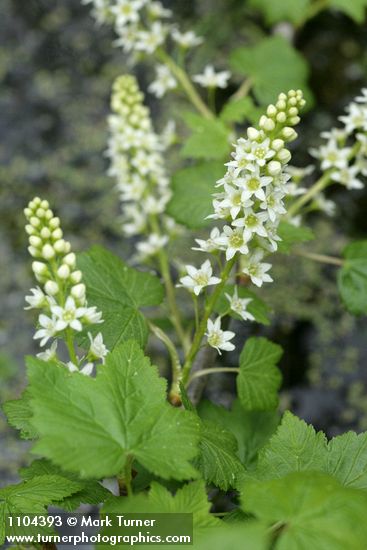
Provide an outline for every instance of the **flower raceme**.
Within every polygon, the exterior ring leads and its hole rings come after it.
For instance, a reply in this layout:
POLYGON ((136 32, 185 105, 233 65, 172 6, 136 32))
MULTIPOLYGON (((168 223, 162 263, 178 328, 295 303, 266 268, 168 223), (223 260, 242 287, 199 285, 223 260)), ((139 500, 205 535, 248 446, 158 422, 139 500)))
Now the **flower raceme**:
MULTIPOLYGON (((269 272, 271 264, 263 261, 265 256, 277 250, 279 238, 277 231, 282 217, 286 212, 284 199, 288 195, 294 194, 294 184, 290 181, 291 175, 286 171, 291 155, 285 144, 294 140, 297 136, 293 127, 300 121, 299 112, 305 103, 302 92, 292 90, 287 93, 280 94, 275 105, 269 105, 266 112, 260 119, 258 128, 251 127, 247 129, 247 137, 238 139, 234 146, 232 158, 227 164, 227 173, 216 183, 220 191, 214 194, 213 201, 214 213, 207 217, 224 223, 223 227, 212 228, 209 240, 195 239, 199 246, 192 249, 214 255, 224 252, 227 263, 239 259, 241 271, 257 286, 261 287, 263 283, 272 282, 269 272)), ((182 286, 197 296, 206 286, 220 284, 222 279, 213 275, 213 269, 210 261, 206 260, 199 270, 190 264, 186 266, 187 275, 181 278, 178 286, 182 286)), ((229 349, 228 341, 233 333, 220 331, 220 317, 213 323, 209 318, 207 329, 208 344, 217 349, 229 349)), ((231 309, 244 319, 253 320, 253 316, 246 311, 249 300, 240 300, 236 288, 233 296, 226 295, 231 309)))
POLYGON ((326 140, 326 144, 322 145, 318 148, 312 148, 309 153, 319 160, 322 171, 331 170, 330 177, 332 181, 342 184, 348 189, 359 189, 364 186, 363 182, 359 179, 358 175, 367 176, 367 89, 363 89, 362 94, 347 106, 346 110, 347 114, 339 117, 344 126, 343 128, 334 128, 330 131, 326 132, 322 132, 321 136, 326 140))
MULTIPOLYGON (((63 239, 63 232, 60 226, 60 219, 55 217, 47 201, 36 197, 28 205, 24 212, 27 219, 26 231, 29 237, 29 244, 28 251, 34 259, 32 266, 33 272, 40 286, 31 289, 31 294, 25 298, 28 305, 25 309, 41 309, 38 319, 39 327, 33 338, 39 340, 41 347, 45 346, 50 339, 54 339, 51 348, 40 354, 41 358, 48 360, 56 357, 57 339, 72 335, 80 332, 89 325, 103 322, 101 313, 94 307, 88 307, 86 296, 86 288, 82 281, 82 272, 76 268, 76 256, 71 250, 71 246, 69 242, 63 239)), ((108 350, 103 346, 101 333, 95 339, 91 337, 91 348, 88 358, 103 359, 108 350), (94 352, 99 349, 99 356, 94 352)), ((79 370, 79 364, 74 368, 79 370)))
POLYGON ((108 119, 110 134, 107 152, 110 162, 109 175, 115 178, 122 203, 123 215, 122 229, 126 235, 140 235, 147 236, 147 240, 137 243, 138 258, 142 260, 154 255, 168 242, 168 235, 174 227, 174 221, 163 213, 171 195, 168 178, 164 166, 163 152, 167 146, 164 136, 160 136, 154 132, 148 108, 143 105, 143 96, 138 87, 136 79, 132 76, 121 76, 114 82, 111 104, 113 112, 108 119), (159 235, 151 229, 149 220, 159 215, 164 231, 164 235, 159 235))
MULTIPOLYGON (((191 30, 183 32, 174 24, 170 22, 172 12, 164 7, 160 2, 148 0, 82 0, 82 3, 93 5, 92 14, 100 24, 106 23, 113 25, 118 38, 115 42, 116 46, 120 47, 131 56, 130 62, 138 60, 145 55, 155 55, 159 63, 155 66, 156 77, 147 90, 160 99, 168 91, 176 89, 178 85, 176 78, 171 72, 171 68, 164 57, 162 65, 160 55, 168 42, 170 47, 174 47, 179 58, 182 59, 187 51, 202 44, 204 40, 191 30)), ((192 80, 203 87, 212 88, 226 88, 231 74, 227 71, 216 72, 212 65, 207 65, 204 69, 203 73, 193 76, 192 80)))

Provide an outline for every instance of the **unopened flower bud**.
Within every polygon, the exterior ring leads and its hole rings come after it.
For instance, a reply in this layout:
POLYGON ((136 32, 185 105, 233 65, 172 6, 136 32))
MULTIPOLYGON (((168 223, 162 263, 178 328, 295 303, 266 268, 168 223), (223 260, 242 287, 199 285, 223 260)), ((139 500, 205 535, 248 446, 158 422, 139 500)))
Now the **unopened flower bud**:
POLYGON ((44 259, 49 260, 55 257, 55 251, 53 247, 49 244, 45 244, 42 249, 42 255, 44 259))
POLYGON ((298 116, 294 116, 289 119, 289 123, 293 125, 297 125, 300 121, 300 117, 298 116))
POLYGON ((52 233, 52 238, 58 240, 62 238, 63 237, 63 233, 61 229, 62 228, 56 228, 52 233))
POLYGON ((43 208, 45 210, 49 209, 49 202, 46 200, 42 200, 40 204, 41 208, 43 208))
POLYGON ((281 163, 285 164, 289 162, 291 158, 291 153, 285 147, 278 152, 276 157, 281 163))
POLYGON ((278 100, 276 104, 276 108, 281 111, 283 111, 285 110, 287 105, 286 106, 286 102, 283 100, 278 100))
POLYGON ((280 162, 276 161, 270 161, 268 165, 268 173, 272 176, 276 176, 280 174, 282 170, 282 167, 280 162))
POLYGON ((28 219, 32 214, 33 213, 32 211, 28 206, 26 209, 25 207, 23 211, 25 215, 28 219))
POLYGON ((32 225, 28 224, 25 226, 25 230, 28 235, 32 235, 36 233, 36 231, 34 227, 32 225))
POLYGON ((84 298, 85 297, 86 289, 85 284, 84 286, 83 282, 72 287, 71 292, 72 296, 77 299, 80 300, 84 298))
POLYGON ((248 129, 247 127, 247 134, 248 138, 252 140, 256 140, 257 139, 259 135, 259 131, 253 127, 249 127, 248 129))
POLYGON ((67 264, 70 267, 74 267, 76 263, 76 257, 74 253, 68 253, 63 259, 63 263, 67 264))
POLYGON ((50 296, 54 296, 59 292, 59 288, 58 284, 55 281, 49 280, 45 283, 44 288, 46 293, 50 296))
POLYGON ((282 123, 283 123, 287 120, 287 116, 285 112, 279 112, 276 117, 277 122, 282 123))
POLYGON ((72 272, 70 276, 70 279, 73 284, 75 284, 79 283, 82 279, 82 272, 79 270, 75 270, 77 271, 72 272))
POLYGON ((70 274, 70 270, 69 266, 63 263, 58 269, 57 272, 58 277, 64 280, 68 278, 70 274))
POLYGON ((272 141, 271 146, 273 150, 278 151, 284 147, 284 140, 280 139, 276 139, 272 141))
POLYGON ((295 130, 293 128, 289 127, 284 127, 282 131, 282 137, 283 137, 285 141, 289 142, 292 141, 297 138, 297 134, 295 130))
POLYGON ((39 218, 38 218, 34 216, 33 215, 30 219, 30 223, 33 227, 37 227, 39 226, 41 222, 40 222, 39 218))
POLYGON ((54 217, 49 220, 49 226, 51 229, 55 229, 60 226, 60 219, 58 217, 54 217))
POLYGON ((29 242, 31 246, 36 247, 40 247, 42 244, 42 239, 39 237, 35 235, 31 235, 29 238, 29 242))
POLYGON ((45 211, 45 216, 44 216, 46 220, 50 220, 53 216, 53 214, 52 210, 49 209, 45 211))
POLYGON ((299 111, 298 110, 296 107, 292 107, 288 109, 288 116, 297 116, 299 111))
POLYGON ((267 109, 267 116, 270 117, 275 117, 277 113, 277 108, 272 104, 270 104, 267 109))
POLYGON ((41 257, 41 254, 39 249, 33 246, 29 246, 28 249, 29 254, 33 257, 41 257))
POLYGON ((48 271, 46 264, 42 262, 41 262, 36 261, 32 262, 32 268, 33 272, 37 275, 45 275, 49 272, 48 271))
POLYGON ((49 239, 51 235, 51 234, 50 230, 46 227, 43 227, 40 232, 42 239, 49 239))
POLYGON ((37 217, 42 218, 45 216, 45 210, 41 208, 38 208, 36 212, 37 217))
POLYGON ((56 252, 59 253, 65 253, 66 251, 66 242, 62 239, 60 239, 56 241, 53 246, 56 252))

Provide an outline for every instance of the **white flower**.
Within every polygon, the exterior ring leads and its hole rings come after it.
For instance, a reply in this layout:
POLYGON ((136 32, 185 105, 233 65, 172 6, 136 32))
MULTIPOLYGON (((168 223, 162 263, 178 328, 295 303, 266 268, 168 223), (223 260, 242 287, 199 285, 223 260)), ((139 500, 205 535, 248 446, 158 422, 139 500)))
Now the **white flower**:
POLYGON ((102 359, 103 363, 105 357, 108 353, 108 350, 103 341, 103 338, 102 333, 99 332, 95 337, 94 339, 90 332, 88 335, 89 339, 91 343, 89 353, 96 359, 102 359))
POLYGON ((220 283, 221 279, 217 277, 212 276, 212 267, 209 260, 207 260, 201 265, 200 269, 194 268, 196 267, 189 265, 185 265, 188 275, 181 278, 180 281, 181 284, 176 286, 181 286, 186 288, 191 291, 193 291, 195 295, 199 295, 202 289, 210 285, 214 285, 220 283))
POLYGON ((43 347, 48 341, 51 338, 56 334, 58 330, 56 327, 56 322, 57 322, 55 317, 50 318, 42 313, 38 319, 38 323, 42 328, 36 331, 33 338, 36 339, 41 339, 40 346, 43 347))
POLYGON ((286 209, 285 209, 283 201, 281 200, 284 194, 276 189, 269 187, 266 190, 266 194, 264 200, 260 204, 261 208, 267 211, 270 221, 274 223, 280 216, 286 214, 286 209))
POLYGON ((324 213, 329 216, 334 216, 336 209, 336 205, 334 201, 327 199, 323 193, 319 193, 314 199, 314 203, 317 208, 324 213))
POLYGON ((164 96, 167 91, 175 89, 177 86, 177 82, 170 71, 167 66, 161 64, 156 66, 156 78, 148 87, 148 91, 155 95, 156 97, 161 98, 164 96))
POLYGON ((51 306, 51 313, 55 316, 56 320, 56 330, 61 331, 68 327, 68 326, 77 331, 82 331, 82 324, 80 320, 85 315, 86 311, 86 307, 77 307, 74 298, 69 295, 63 307, 56 305, 51 306))
POLYGON ((167 27, 159 21, 155 21, 150 27, 150 29, 146 31, 138 31, 137 41, 135 45, 136 50, 144 52, 149 54, 153 54, 158 47, 164 42, 167 34, 167 27))
POLYGON ((66 366, 70 373, 78 372, 86 376, 90 376, 92 373, 94 366, 94 364, 90 362, 85 365, 80 369, 73 362, 69 361, 66 365, 66 366))
POLYGON ((218 194, 215 196, 220 197, 224 197, 220 204, 220 209, 229 209, 230 215, 234 220, 243 208, 247 208, 253 205, 253 203, 250 199, 251 194, 244 192, 241 188, 233 187, 225 182, 224 187, 224 193, 218 194))
POLYGON ((164 6, 160 3, 162 2, 148 0, 144 0, 147 6, 148 11, 150 16, 157 18, 170 18, 172 15, 172 11, 168 9, 164 8, 164 6))
POLYGON ((249 276, 251 280, 256 286, 261 287, 264 282, 272 282, 273 280, 267 272, 272 268, 271 264, 267 263, 261 263, 264 254, 262 250, 258 249, 250 257, 245 259, 243 263, 243 273, 249 276))
POLYGON ((192 80, 199 84, 203 87, 210 88, 215 88, 217 87, 222 88, 226 88, 229 80, 232 74, 228 71, 222 71, 216 73, 212 65, 207 65, 205 68, 203 73, 193 76, 192 80))
POLYGON ((247 242, 256 234, 262 237, 267 237, 267 232, 263 224, 267 221, 268 217, 267 213, 263 212, 257 213, 247 207, 244 211, 244 217, 235 219, 232 224, 236 227, 244 227, 244 238, 247 242))
POLYGON ((84 321, 89 324, 96 324, 103 323, 102 314, 94 305, 93 307, 82 308, 84 309, 83 320, 84 321))
POLYGON ((265 193, 267 186, 272 183, 274 177, 266 176, 261 176, 258 165, 252 173, 244 175, 243 181, 240 180, 241 189, 243 189, 243 199, 246 198, 247 199, 253 197, 253 196, 262 201, 264 201, 266 196, 265 193))
POLYGON ((226 257, 227 261, 233 258, 236 253, 247 254, 249 251, 247 243, 248 243, 248 235, 243 228, 233 228, 227 225, 223 227, 223 231, 222 235, 218 238, 217 242, 226 250, 226 257))
POLYGON ((367 88, 363 88, 361 91, 362 95, 361 96, 357 96, 355 100, 360 103, 367 103, 367 88))
POLYGON ((254 321, 255 317, 247 311, 247 305, 253 300, 250 298, 246 299, 242 299, 238 297, 238 290, 235 286, 233 297, 226 293, 225 295, 230 305, 231 310, 238 314, 243 320, 247 320, 254 321))
POLYGON ((161 134, 161 142, 163 146, 164 149, 166 149, 175 143, 177 134, 176 133, 176 125, 175 121, 171 119, 167 123, 164 128, 161 134))
POLYGON ((215 227, 211 230, 210 237, 208 240, 196 239, 194 240, 198 243, 199 247, 193 247, 192 250, 207 252, 211 253, 221 247, 218 243, 218 239, 220 236, 220 232, 219 228, 215 227))
POLYGON ((231 331, 223 331, 221 328, 221 319, 219 316, 214 322, 208 318, 207 327, 207 333, 206 333, 208 344, 212 347, 216 349, 221 356, 221 350, 230 351, 234 350, 235 346, 230 341, 235 335, 235 333, 231 331))
POLYGON ((253 163, 261 168, 275 155, 275 151, 270 147, 270 139, 263 134, 259 132, 259 137, 255 140, 240 138, 237 143, 235 152, 232 155, 235 161, 231 161, 226 165, 234 168, 234 174, 236 178, 244 169, 254 171, 256 167, 251 164, 253 163))
POLYGON ((42 308, 43 306, 47 304, 47 300, 45 295, 41 289, 40 290, 40 286, 35 288, 31 288, 30 291, 33 295, 25 296, 25 300, 29 305, 24 308, 25 310, 42 308))
POLYGON ((51 344, 51 347, 43 352, 37 354, 37 357, 45 361, 48 361, 53 359, 56 358, 57 354, 57 347, 58 343, 57 340, 53 340, 55 341, 51 344))
POLYGON ((197 36, 193 31, 189 31, 182 33, 177 29, 173 29, 171 35, 174 41, 182 47, 186 49, 197 46, 203 43, 203 38, 197 36))
POLYGON ((319 158, 321 161, 321 169, 326 170, 333 167, 341 169, 346 168, 348 164, 348 160, 350 153, 350 148, 339 148, 337 144, 334 140, 330 140, 326 145, 322 146, 318 149, 311 149, 310 152, 315 158, 319 158))
POLYGON ((156 255, 159 251, 163 249, 168 242, 168 236, 164 236, 153 233, 148 236, 147 241, 142 241, 137 243, 136 247, 139 253, 140 258, 143 259, 150 256, 156 255))
POLYGON ((141 2, 138 0, 118 0, 116 4, 110 8, 110 12, 114 14, 116 18, 116 24, 122 27, 129 23, 135 23, 139 21, 139 11, 142 6, 141 2))
POLYGON ((364 183, 355 176, 360 172, 360 170, 358 165, 351 165, 340 170, 336 171, 331 174, 331 179, 342 184, 346 186, 347 189, 360 189, 364 187, 364 183))
POLYGON ((339 119, 341 121, 345 124, 345 130, 349 135, 356 130, 361 129, 367 130, 367 112, 366 107, 352 103, 347 107, 348 115, 340 116, 339 119))

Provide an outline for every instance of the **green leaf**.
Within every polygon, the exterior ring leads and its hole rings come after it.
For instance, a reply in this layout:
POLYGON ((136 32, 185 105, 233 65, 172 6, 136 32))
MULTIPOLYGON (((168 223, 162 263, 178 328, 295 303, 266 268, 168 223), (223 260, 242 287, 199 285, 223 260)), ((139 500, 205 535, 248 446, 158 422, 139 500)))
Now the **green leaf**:
POLYGON ((195 550, 211 550, 215 549, 226 550, 233 550, 237 549, 246 550, 267 550, 269 547, 269 533, 263 524, 253 521, 244 524, 228 525, 224 523, 221 527, 211 529, 209 532, 195 540, 195 550))
POLYGON ((266 105, 275 101, 277 96, 281 92, 286 92, 290 89, 295 88, 301 88, 310 98, 311 94, 306 83, 308 75, 308 67, 306 62, 302 55, 296 50, 283 38, 279 36, 274 36, 263 39, 254 46, 241 47, 233 51, 230 58, 231 66, 234 71, 251 79, 253 86, 253 90, 257 100, 262 104, 266 105))
POLYGON ((164 487, 156 482, 152 482, 149 494, 142 493, 128 497, 113 498, 105 504, 102 510, 103 514, 146 513, 172 514, 177 513, 193 513, 194 536, 199 533, 204 532, 209 528, 218 526, 222 523, 209 513, 211 505, 208 501, 204 481, 198 480, 185 485, 177 491, 174 496, 164 487))
POLYGON ((80 487, 80 490, 56 503, 57 506, 67 511, 71 511, 75 510, 82 504, 92 504, 97 505, 105 501, 112 494, 96 480, 80 480, 76 474, 68 473, 64 472, 61 468, 44 459, 40 459, 32 462, 31 466, 20 469, 20 475, 24 481, 28 481, 38 476, 49 475, 56 475, 61 478, 64 478, 66 484, 70 481, 77 483, 80 487))
MULTIPOLYGON (((58 502, 80 490, 80 484, 56 475, 42 475, 15 485, 8 486, 0 490, 0 544, 4 543, 5 530, 4 527, 7 523, 6 518, 9 515, 18 516, 31 513, 37 515, 44 515, 46 512, 46 506, 58 502)), ((26 535, 35 534, 40 531, 40 527, 34 527, 34 533, 31 526, 26 529, 26 535)), ((12 531, 6 534, 12 534, 12 531)), ((20 534, 18 530, 16 534, 20 534)))
MULTIPOLYGON (((258 297, 256 293, 242 286, 237 286, 238 294, 239 298, 244 299, 250 298, 251 300, 247 307, 248 312, 252 314, 257 322, 266 325, 270 325, 269 317, 270 309, 262 299, 258 297)), ((239 315, 232 311, 228 311, 229 302, 225 294, 233 295, 235 289, 235 285, 226 285, 223 290, 215 306, 215 311, 221 315, 227 314, 236 319, 242 319, 239 315)))
POLYGON ((224 159, 229 155, 230 150, 229 131, 220 119, 207 119, 197 114, 191 113, 184 114, 184 120, 193 132, 191 136, 186 140, 185 144, 181 150, 181 155, 185 158, 224 159))
POLYGON ((271 0, 271 2, 268 0, 250 0, 249 5, 259 10, 264 14, 267 24, 270 25, 283 21, 288 21, 296 25, 302 23, 307 15, 308 9, 310 6, 310 0, 271 0))
POLYGON ((205 218, 214 211, 212 204, 216 181, 224 175, 224 167, 223 163, 215 162, 211 162, 205 162, 186 168, 175 173, 172 180, 172 197, 167 207, 167 213, 175 219, 178 223, 182 224, 191 229, 195 229, 208 226, 213 222, 205 218))
POLYGON ((208 484, 212 483, 221 489, 225 491, 231 487, 235 487, 239 476, 245 471, 237 455, 237 442, 235 436, 220 425, 209 421, 203 421, 202 426, 201 437, 199 446, 200 450, 200 454, 194 463, 208 484))
POLYGON ((330 0, 329 5, 333 8, 340 10, 353 19, 358 23, 363 23, 366 19, 366 14, 367 0, 330 0))
POLYGON ((276 548, 280 550, 345 550, 346 548, 364 550, 367 537, 367 524, 365 520, 367 507, 367 495, 361 491, 343 487, 335 480, 329 476, 313 472, 301 472, 291 474, 281 479, 246 484, 243 496, 243 507, 246 512, 250 512, 270 526, 278 526, 274 531, 276 538, 276 548))
POLYGON ((142 307, 159 305, 162 301, 164 295, 163 288, 157 277, 147 273, 140 272, 125 265, 121 259, 102 247, 94 246, 89 251, 78 256, 78 267, 83 271, 83 279, 87 289, 88 302, 90 306, 95 306, 103 313, 104 323, 96 325, 92 325, 87 329, 94 334, 102 332, 104 341, 110 351, 120 343, 130 339, 135 339, 140 345, 144 346, 147 340, 148 332, 147 324, 140 310, 142 307))
POLYGON ((298 227, 286 222, 280 222, 277 233, 282 239, 278 244, 278 251, 287 254, 289 254, 293 245, 312 240, 316 237, 310 228, 306 227, 298 227))
POLYGON ((325 435, 321 432, 317 433, 313 427, 287 411, 283 417, 280 426, 264 448, 259 453, 257 468, 253 474, 254 478, 266 480, 281 477, 293 472, 312 470, 325 471, 326 466, 327 446, 327 441, 325 435))
POLYGON ((334 438, 328 443, 325 434, 321 432, 316 432, 314 428, 295 416, 291 412, 286 412, 278 429, 268 442, 264 448, 260 451, 256 470, 248 474, 248 476, 263 480, 278 478, 293 472, 304 471, 320 471, 331 475, 344 485, 360 489, 367 489, 367 433, 359 434, 349 432, 334 438))
POLYGON ((197 474, 190 462, 198 452, 199 423, 194 414, 170 406, 166 400, 166 381, 159 377, 157 370, 143 354, 136 342, 130 341, 114 349, 107 357, 105 366, 100 367, 95 379, 75 373, 70 373, 64 368, 32 358, 28 358, 28 366, 32 409, 34 414, 32 421, 40 436, 40 441, 34 446, 34 452, 44 456, 67 471, 76 472, 83 478, 102 478, 118 475, 123 469, 129 456, 135 458, 151 472, 166 479, 172 478, 180 480, 193 477, 197 474))
POLYGON ((348 432, 340 436, 335 437, 329 442, 328 447, 327 464, 326 471, 338 479, 343 485, 361 489, 367 489, 367 433, 359 434, 352 432, 348 432))
POLYGON ((278 404, 278 391, 281 384, 281 373, 275 364, 280 360, 282 353, 282 347, 269 341, 265 338, 259 338, 253 337, 248 339, 240 355, 240 370, 237 380, 237 389, 239 397, 243 407, 247 410, 268 410, 275 409, 278 404))
POLYGON ((257 123, 260 117, 263 113, 263 109, 258 108, 254 103, 251 97, 247 96, 238 100, 231 100, 226 103, 220 114, 220 119, 227 123, 242 123, 246 120, 249 120, 253 124, 257 123))
POLYGON ((37 433, 31 423, 32 412, 30 406, 30 397, 29 392, 25 390, 20 399, 9 401, 3 405, 3 410, 7 417, 9 424, 14 428, 20 430, 20 436, 24 439, 37 439, 37 433))
POLYGON ((232 433, 236 438, 238 446, 238 455, 242 464, 248 468, 252 467, 257 458, 258 451, 266 444, 271 436, 275 431, 279 423, 279 416, 277 412, 271 411, 246 411, 237 398, 233 403, 230 410, 214 404, 209 401, 201 401, 199 408, 199 413, 202 418, 216 423, 222 426, 232 433))
POLYGON ((355 315, 367 314, 367 240, 350 243, 344 250, 342 255, 347 259, 341 268, 338 272, 338 276, 337 280, 339 293, 346 308, 349 312, 355 315))

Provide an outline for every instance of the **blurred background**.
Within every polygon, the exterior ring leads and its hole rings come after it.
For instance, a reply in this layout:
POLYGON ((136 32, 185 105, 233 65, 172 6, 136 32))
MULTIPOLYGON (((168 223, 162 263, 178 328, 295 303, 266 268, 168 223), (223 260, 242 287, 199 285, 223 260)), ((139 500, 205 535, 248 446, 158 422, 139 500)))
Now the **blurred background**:
MULTIPOLYGON (((130 71, 122 52, 112 46, 114 37, 112 29, 95 25, 88 6, 82 6, 78 0, 2 0, 0 24, 0 110, 0 250, 1 266, 0 289, 0 402, 16 397, 25 385, 23 356, 38 352, 32 340, 35 319, 32 312, 23 312, 25 294, 33 284, 24 229, 23 208, 34 195, 48 199, 61 218, 64 231, 76 251, 95 243, 105 244, 128 260, 132 246, 121 238, 118 220, 119 209, 113 182, 105 174, 107 164, 104 155, 107 137, 106 119, 112 82, 119 74, 130 71)), ((365 397, 367 382, 367 322, 347 314, 340 305, 335 282, 335 269, 298 258, 279 256, 274 269, 275 284, 261 290, 261 296, 273 309, 272 324, 264 333, 284 347, 282 404, 332 436, 348 429, 367 430, 367 401, 365 397)), ((367 83, 367 26, 361 17, 354 18, 341 11, 324 10, 295 30, 284 10, 280 17, 269 16, 270 0, 177 0, 163 3, 174 10, 175 18, 184 27, 205 36, 205 45, 198 50, 192 66, 199 68, 211 61, 225 69, 230 51, 239 46, 256 43, 269 33, 282 33, 306 59, 309 66, 309 85, 314 98, 313 106, 304 117, 293 164, 304 166, 311 162, 306 149, 319 143, 319 132, 333 126, 346 105, 367 83)), ((311 247, 314 251, 338 255, 346 242, 353 238, 367 238, 367 190, 349 192, 337 187, 328 194, 338 205, 335 218, 316 215, 310 220, 318 237, 311 247)), ((17 468, 26 462, 27 443, 21 442, 0 413, 0 484, 16 479, 17 468)), ((172 94, 165 103, 147 98, 157 128, 162 128, 177 104, 172 94)), ((233 378, 211 377, 209 392, 225 404, 233 393, 233 378)), ((149 81, 146 65, 134 68, 144 91, 149 81)), ((169 164, 177 168, 174 157, 169 164)))

